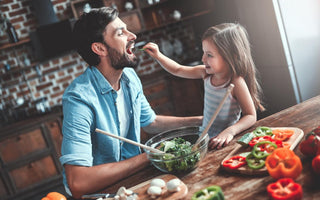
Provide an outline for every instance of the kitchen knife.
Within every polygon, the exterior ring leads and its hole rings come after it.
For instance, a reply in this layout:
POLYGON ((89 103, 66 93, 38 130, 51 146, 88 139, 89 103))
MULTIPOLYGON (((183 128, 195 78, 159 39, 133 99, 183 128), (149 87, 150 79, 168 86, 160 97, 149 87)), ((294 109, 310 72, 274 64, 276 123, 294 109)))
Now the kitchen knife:
POLYGON ((100 193, 96 193, 94 194, 90 194, 84 195, 80 198, 83 199, 91 199, 106 198, 113 198, 117 195, 116 194, 100 193))

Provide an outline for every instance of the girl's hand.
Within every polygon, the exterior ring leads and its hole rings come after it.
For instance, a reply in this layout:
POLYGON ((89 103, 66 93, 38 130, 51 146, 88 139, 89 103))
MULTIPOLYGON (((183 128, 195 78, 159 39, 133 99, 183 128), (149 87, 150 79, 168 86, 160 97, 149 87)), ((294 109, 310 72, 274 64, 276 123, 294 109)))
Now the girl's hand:
POLYGON ((159 56, 161 52, 160 53, 159 48, 157 44, 150 42, 146 44, 143 48, 150 56, 157 59, 159 56))
POLYGON ((234 137, 234 133, 226 129, 218 135, 210 139, 209 144, 209 149, 221 149, 223 147, 227 146, 231 141, 234 137))

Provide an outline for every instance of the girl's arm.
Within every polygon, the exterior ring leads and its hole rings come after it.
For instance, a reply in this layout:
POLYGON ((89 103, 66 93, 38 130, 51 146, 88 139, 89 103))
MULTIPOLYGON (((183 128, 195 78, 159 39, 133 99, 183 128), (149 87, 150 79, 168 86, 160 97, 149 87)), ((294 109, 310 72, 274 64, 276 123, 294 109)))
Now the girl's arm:
POLYGON ((222 147, 227 145, 232 140, 234 136, 247 129, 251 127, 256 121, 257 116, 256 115, 256 110, 252 99, 245 81, 242 77, 238 77, 234 78, 233 83, 235 86, 232 93, 233 97, 237 100, 241 108, 242 112, 242 116, 239 121, 224 130, 218 135, 217 136, 210 139, 210 142, 209 147, 213 149, 215 148, 219 149, 222 147))
POLYGON ((151 42, 146 44, 143 48, 150 56, 157 60, 162 67, 167 71, 173 75, 185 78, 195 79, 204 78, 206 75, 205 66, 203 65, 194 66, 192 67, 188 66, 184 66, 179 64, 173 60, 169 58, 160 52, 157 44, 151 42))

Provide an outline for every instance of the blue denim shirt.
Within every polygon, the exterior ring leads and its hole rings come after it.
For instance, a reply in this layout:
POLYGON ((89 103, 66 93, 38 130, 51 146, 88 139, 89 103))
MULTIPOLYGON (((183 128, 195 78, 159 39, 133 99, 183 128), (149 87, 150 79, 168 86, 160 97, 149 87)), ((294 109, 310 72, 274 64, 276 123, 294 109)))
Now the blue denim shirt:
MULTIPOLYGON (((62 99, 63 107, 63 128, 62 126, 63 137, 60 161, 62 165, 67 164, 85 166, 91 166, 123 160, 137 155, 141 153, 139 147, 133 145, 105 135, 95 132, 96 127, 116 135, 120 135, 120 128, 116 103, 117 93, 96 67, 88 67, 85 72, 74 80, 65 91, 62 99)), ((130 113, 130 123, 127 138, 135 141, 140 142, 140 128, 148 125, 155 120, 156 115, 145 98, 140 80, 134 70, 130 68, 124 68, 120 81, 130 113)), ((66 178, 63 170, 64 183, 67 188, 66 178)))

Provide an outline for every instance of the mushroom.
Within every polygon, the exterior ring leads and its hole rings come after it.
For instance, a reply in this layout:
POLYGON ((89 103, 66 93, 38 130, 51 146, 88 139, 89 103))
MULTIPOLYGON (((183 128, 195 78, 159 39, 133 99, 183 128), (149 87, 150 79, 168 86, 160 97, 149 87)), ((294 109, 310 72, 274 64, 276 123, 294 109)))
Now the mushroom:
POLYGON ((161 195, 162 191, 161 187, 157 186, 150 186, 147 191, 148 194, 151 195, 151 198, 154 198, 160 195, 161 195))
POLYGON ((128 190, 124 187, 120 187, 117 192, 115 197, 113 198, 116 200, 123 200, 134 199, 138 199, 138 197, 132 192, 134 191, 128 190))
POLYGON ((157 186, 161 188, 164 188, 166 185, 165 181, 159 178, 157 178, 153 179, 150 183, 150 186, 157 186))
POLYGON ((173 179, 169 181, 168 180, 166 187, 167 185, 167 190, 170 192, 176 192, 180 191, 180 187, 179 187, 181 183, 182 182, 178 179, 176 178, 174 179, 173 179))

